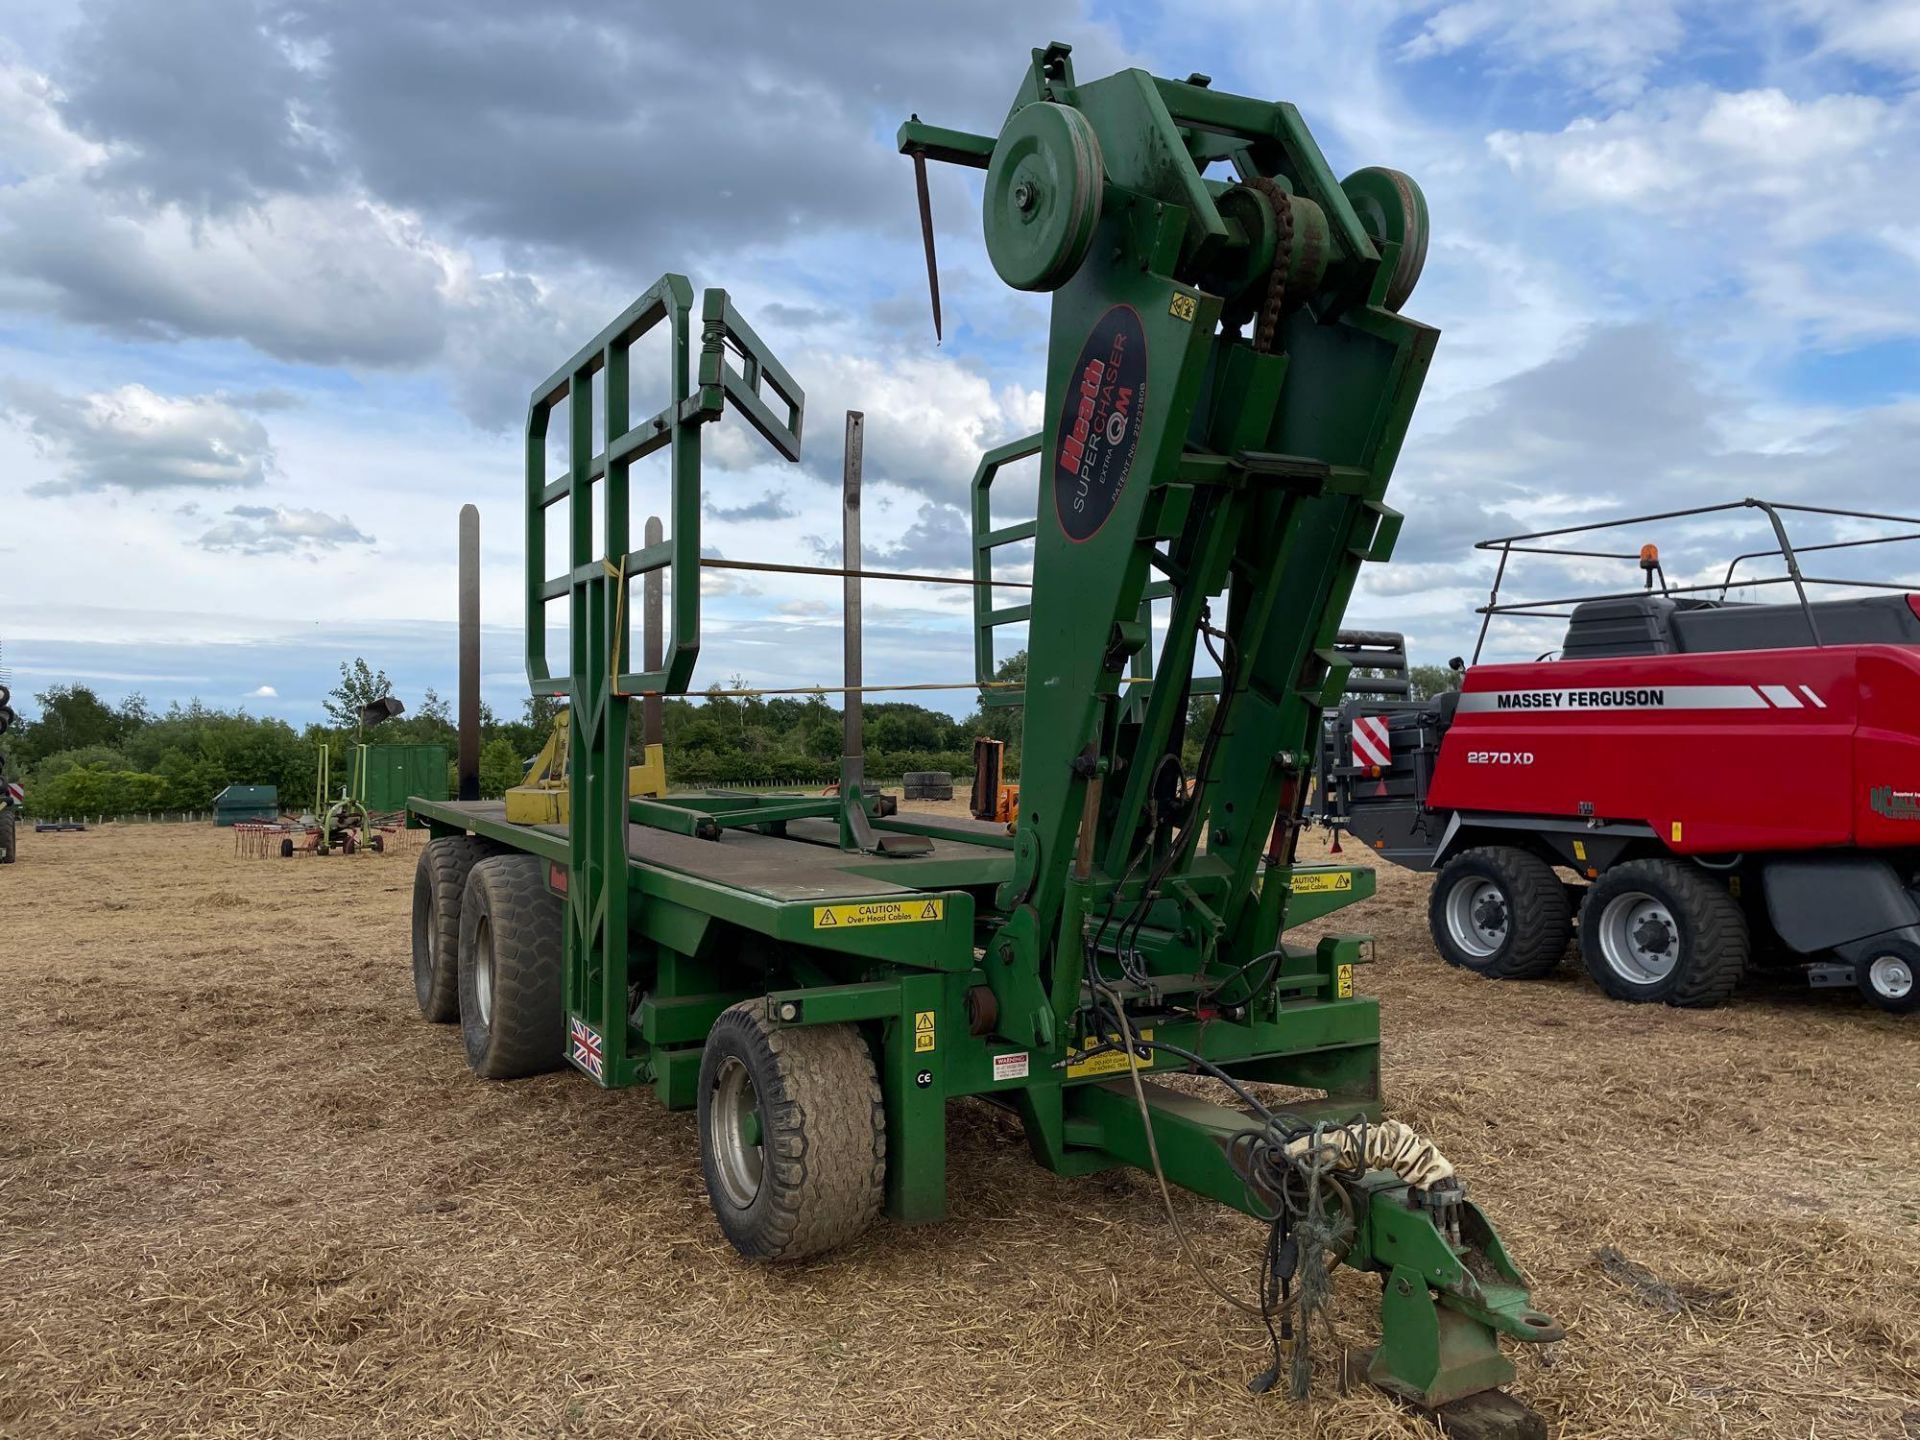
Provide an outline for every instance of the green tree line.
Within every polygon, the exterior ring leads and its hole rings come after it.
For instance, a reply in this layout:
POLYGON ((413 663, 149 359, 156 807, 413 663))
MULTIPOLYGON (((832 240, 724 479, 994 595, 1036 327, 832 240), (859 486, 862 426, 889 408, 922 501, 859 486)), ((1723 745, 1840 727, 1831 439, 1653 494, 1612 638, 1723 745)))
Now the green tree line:
MULTIPOLYGON (((345 781, 345 758, 358 738, 361 706, 393 693, 386 673, 357 658, 342 665, 340 681, 323 701, 326 717, 298 730, 283 720, 212 708, 195 701, 156 712, 138 694, 112 706, 85 685, 56 686, 35 696, 40 713, 9 736, 8 774, 24 783, 29 813, 41 815, 104 815, 206 810, 228 784, 274 785, 284 811, 295 812, 313 805, 318 746, 330 746, 335 790, 345 781)), ((841 712, 817 696, 709 696, 664 701, 663 724, 669 783, 690 787, 735 783, 829 784, 838 778, 843 734, 841 712)), ((889 779, 917 769, 971 775, 973 738, 983 734, 1006 742, 1005 776, 1019 777, 1021 707, 985 706, 961 720, 912 703, 869 703, 863 708, 867 774, 889 779)), ((482 706, 482 793, 494 798, 522 779, 527 763, 547 741, 557 709, 551 699, 528 697, 519 716, 505 720, 482 706)), ((429 688, 413 711, 365 733, 377 743, 438 743, 454 756, 458 738, 450 705, 429 688)), ((1187 733, 1188 765, 1193 764, 1215 702, 1203 695, 1193 699, 1187 733)), ((1410 673, 1415 699, 1449 687, 1455 677, 1441 666, 1413 666, 1410 673)), ((1002 663, 995 675, 1005 683, 1025 680, 1025 652, 1002 663)), ((639 714, 635 706, 634 745, 639 752, 639 714)), ((747 688, 736 679, 713 690, 747 688)))
MULTIPOLYGON (((358 739, 361 705, 393 693, 389 677, 360 658, 342 665, 340 681, 324 701, 326 718, 297 730, 284 720, 210 707, 197 701, 156 711, 138 694, 111 705, 85 684, 56 686, 35 696, 39 713, 8 736, 7 772, 27 789, 27 811, 40 816, 129 814, 208 810, 219 791, 232 784, 275 786, 283 811, 296 812, 313 806, 319 745, 330 746, 334 791, 345 782, 346 757, 358 739)), ((674 786, 777 782, 826 785, 838 779, 843 732, 841 714, 821 697, 708 697, 666 700, 662 716, 669 778, 674 786)), ((895 777, 911 769, 970 773, 973 735, 986 732, 1013 742, 1009 773, 1017 773, 1018 709, 999 708, 962 720, 914 704, 869 704, 865 708, 866 771, 875 777, 895 777)), ((482 793, 493 798, 519 781, 550 735, 557 708, 549 698, 528 697, 519 716, 504 720, 482 705, 482 793)), ((453 759, 458 737, 450 704, 429 689, 410 712, 364 733, 369 743, 441 743, 453 759)), ((1020 678, 1024 656, 1002 667, 1003 678, 1020 678)), ((637 758, 640 724, 636 705, 633 738, 637 758)))

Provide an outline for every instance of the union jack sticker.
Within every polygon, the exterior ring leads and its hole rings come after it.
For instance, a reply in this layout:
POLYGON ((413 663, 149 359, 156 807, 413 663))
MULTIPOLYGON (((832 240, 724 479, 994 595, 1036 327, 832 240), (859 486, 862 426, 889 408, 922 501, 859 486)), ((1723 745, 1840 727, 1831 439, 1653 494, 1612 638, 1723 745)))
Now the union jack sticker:
POLYGON ((604 1079, 604 1047, 601 1033, 577 1017, 570 1017, 568 1057, 572 1064, 597 1080, 604 1079))

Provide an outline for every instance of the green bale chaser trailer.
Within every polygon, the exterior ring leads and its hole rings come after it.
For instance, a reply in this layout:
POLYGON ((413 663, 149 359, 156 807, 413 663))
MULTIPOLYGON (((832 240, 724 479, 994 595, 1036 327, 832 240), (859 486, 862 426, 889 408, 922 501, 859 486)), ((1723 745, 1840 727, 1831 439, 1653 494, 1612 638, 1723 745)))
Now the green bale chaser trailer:
MULTIPOLYGON (((1426 254, 1425 202, 1406 176, 1371 168, 1337 181, 1294 108, 1130 70, 1082 84, 1057 44, 1036 52, 997 137, 906 123, 898 142, 920 172, 929 159, 985 169, 986 250, 1010 286, 1052 294, 1044 431, 985 455, 974 484, 977 682, 990 682, 995 628, 1028 625, 1024 766, 1017 827, 902 813, 862 783, 857 744, 832 797, 698 793, 643 800, 627 793, 635 698, 687 692, 699 649, 702 565, 700 519, 702 428, 732 408, 789 461, 801 454, 804 393, 720 291, 668 274, 533 392, 526 433, 527 667, 532 689, 570 706, 570 825, 512 825, 499 804, 413 800, 410 811, 429 830, 414 897, 414 976, 423 1014, 460 1025, 472 1069, 501 1080, 569 1063, 603 1087, 650 1086, 663 1105, 697 1110, 702 1165, 718 1225, 744 1256, 778 1261, 832 1250, 875 1221, 934 1222, 946 1213, 946 1107, 972 1096, 1018 1115, 1038 1163, 1074 1175, 1130 1164, 1258 1218, 1267 1228, 1262 1293, 1243 1302, 1294 1344, 1293 1388, 1304 1390, 1306 1323, 1338 1262, 1380 1277, 1382 1330, 1369 1378, 1467 1434, 1543 1434, 1533 1413, 1497 1391, 1515 1374, 1498 1341, 1559 1338, 1464 1185, 1432 1145, 1382 1116, 1378 1009, 1355 986, 1366 940, 1337 932, 1296 946, 1280 937, 1373 892, 1371 871, 1294 863, 1319 717, 1347 679, 1335 634, 1361 562, 1386 560, 1400 523, 1383 498, 1438 335, 1401 314, 1426 254), (672 470, 667 538, 635 548, 628 471, 660 451, 672 470), (630 351, 661 326, 670 342, 672 396, 656 414, 629 414, 630 351), (1033 518, 994 529, 987 495, 1001 466, 1038 452, 1041 480, 1033 518), (657 658, 634 659, 635 582, 664 574, 671 588, 657 658), (1191 696, 1219 695, 1190 774, 1182 764, 1191 696), (1031 581, 993 574, 994 550, 1031 541, 1031 581), (1160 1082, 1170 1072, 1212 1076, 1225 1104, 1160 1082), (568 607, 567 653, 547 653, 546 606, 568 607), (548 511, 565 507, 565 552, 546 553, 548 511), (553 425, 568 438, 566 472, 546 473, 553 425)), ((849 736, 857 731, 858 645, 849 643, 849 736)))

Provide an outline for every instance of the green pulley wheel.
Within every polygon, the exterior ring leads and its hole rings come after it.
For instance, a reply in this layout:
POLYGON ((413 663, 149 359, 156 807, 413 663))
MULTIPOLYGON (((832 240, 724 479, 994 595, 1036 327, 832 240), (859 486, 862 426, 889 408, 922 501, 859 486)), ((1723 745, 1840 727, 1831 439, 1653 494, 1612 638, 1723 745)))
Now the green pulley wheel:
POLYGON ((1066 283, 1085 258, 1101 213, 1104 174, 1098 140, 1090 124, 1079 111, 1050 101, 1027 105, 1010 118, 995 146, 986 179, 983 212, 986 247, 996 272, 1010 287, 1028 291, 1051 291, 1066 283))
POLYGON ((1345 178, 1341 187, 1353 206, 1365 230, 1376 244, 1393 243, 1399 246, 1398 260, 1386 289, 1384 304, 1388 310, 1398 312, 1411 294, 1421 274, 1428 247, 1428 208, 1419 186, 1406 174, 1386 167, 1366 167, 1345 178))

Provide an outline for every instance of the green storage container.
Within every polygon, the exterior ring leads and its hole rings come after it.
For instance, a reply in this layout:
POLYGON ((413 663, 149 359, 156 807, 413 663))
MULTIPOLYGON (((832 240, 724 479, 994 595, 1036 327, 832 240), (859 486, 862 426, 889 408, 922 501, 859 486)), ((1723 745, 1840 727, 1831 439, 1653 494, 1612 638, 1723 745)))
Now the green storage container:
POLYGON ((367 770, 363 792, 356 786, 356 793, 364 793, 364 802, 373 813, 401 811, 410 797, 437 800, 449 799, 448 748, 439 744, 386 744, 368 746, 364 753, 367 770))
POLYGON ((273 821, 279 816, 277 788, 270 785, 247 785, 235 784, 227 787, 217 794, 213 799, 214 822, 216 826, 231 826, 238 822, 273 821))

